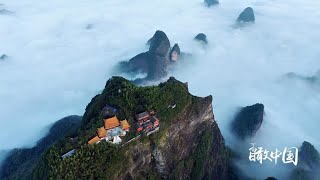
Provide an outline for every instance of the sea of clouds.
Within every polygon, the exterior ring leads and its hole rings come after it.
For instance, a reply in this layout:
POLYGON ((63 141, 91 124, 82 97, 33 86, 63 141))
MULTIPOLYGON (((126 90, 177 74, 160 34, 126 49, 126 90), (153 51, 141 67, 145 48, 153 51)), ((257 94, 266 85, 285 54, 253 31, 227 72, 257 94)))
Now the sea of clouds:
MULTIPOLYGON (((189 82, 189 88, 192 94, 199 96, 213 95, 213 106, 216 119, 229 147, 238 147, 238 143, 230 132, 229 125, 239 108, 259 102, 264 104, 266 115, 262 126, 255 137, 249 141, 242 143, 241 153, 246 156, 251 142, 269 149, 300 146, 305 139, 320 149, 319 119, 320 97, 319 87, 303 80, 291 79, 284 75, 290 72, 303 76, 314 76, 319 69, 320 61, 319 35, 320 23, 320 1, 278 0, 221 0, 218 7, 206 8, 201 0, 186 1, 182 0, 110 0, 106 1, 68 0, 43 1, 37 0, 6 0, 1 2, 0 8, 14 13, 0 15, 0 55, 5 54, 10 57, 0 63, 0 152, 13 148, 34 145, 48 130, 49 125, 62 117, 73 114, 83 114, 86 106, 94 95, 102 90, 108 78, 118 73, 113 70, 116 64, 148 49, 145 43, 157 29, 165 31, 172 44, 179 43, 181 50, 193 54, 193 58, 179 67, 171 74, 180 80, 189 82), (257 23, 239 28, 235 27, 235 20, 246 6, 254 7, 257 23), (192 40, 199 31, 207 35, 209 43, 205 48, 192 40)), ((256 165, 245 159, 236 163, 244 172, 252 175, 254 168, 254 177, 263 178, 268 176, 285 177, 288 167, 280 164, 256 165)))

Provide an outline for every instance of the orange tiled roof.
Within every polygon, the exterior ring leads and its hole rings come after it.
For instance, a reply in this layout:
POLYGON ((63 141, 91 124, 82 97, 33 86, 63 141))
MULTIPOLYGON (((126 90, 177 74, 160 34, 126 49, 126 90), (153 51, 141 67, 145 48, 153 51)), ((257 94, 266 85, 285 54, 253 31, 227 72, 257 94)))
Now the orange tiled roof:
POLYGON ((98 136, 95 136, 95 137, 88 141, 88 144, 92 145, 97 143, 98 141, 99 143, 99 139, 100 140, 98 136))
POLYGON ((99 129, 98 127, 97 133, 100 138, 102 138, 106 136, 107 132, 104 127, 100 127, 99 129))
POLYGON ((105 129, 108 129, 106 130, 119 126, 120 124, 118 118, 115 116, 114 117, 107 119, 104 120, 104 125, 105 129))
POLYGON ((121 120, 121 125, 123 129, 129 129, 130 127, 130 126, 127 120, 123 120, 122 122, 121 120))

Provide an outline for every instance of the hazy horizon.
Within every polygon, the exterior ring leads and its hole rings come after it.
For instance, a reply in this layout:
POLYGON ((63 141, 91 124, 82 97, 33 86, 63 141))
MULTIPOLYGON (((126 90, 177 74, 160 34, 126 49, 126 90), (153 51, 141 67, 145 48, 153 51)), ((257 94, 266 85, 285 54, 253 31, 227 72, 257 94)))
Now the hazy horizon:
MULTIPOLYGON (((284 75, 291 72, 304 76, 314 76, 319 70, 320 49, 317 44, 320 40, 318 29, 320 29, 320 2, 291 0, 277 1, 257 0, 249 1, 221 0, 219 5, 208 9, 201 0, 196 0, 188 2, 180 0, 126 1, 122 0, 94 1, 57 0, 53 2, 45 2, 37 0, 9 0, 1 2, 0 9, 6 9, 14 13, 9 15, 0 15, 0 40, 0 56, 5 53, 9 58, 0 63, 0 150, 34 145, 46 132, 50 124, 66 116, 74 114, 82 115, 91 98, 102 90, 106 82, 114 73, 114 68, 117 63, 147 50, 146 41, 158 30, 163 30, 169 38, 172 46, 178 42, 182 52, 193 53, 193 58, 169 74, 181 81, 188 82, 190 92, 197 96, 213 95, 213 106, 216 119, 227 144, 233 148, 237 144, 229 130, 229 124, 239 108, 257 103, 264 103, 266 115, 262 126, 254 138, 246 143, 254 142, 268 149, 300 146, 305 139, 310 142, 320 151, 320 134, 316 129, 319 125, 320 87, 301 79, 290 79, 284 75), (256 23, 240 28, 235 27, 235 20, 245 7, 253 7, 256 17, 256 23), (192 39, 200 32, 206 33, 209 43, 205 48, 192 39), (7 141, 18 133, 19 137, 12 141, 7 141)), ((249 173, 251 168, 256 168, 254 177, 262 179, 268 176, 283 177, 286 172, 282 166, 258 166, 246 161, 238 162, 245 172, 249 173)), ((244 154, 248 153, 244 146, 244 154)))

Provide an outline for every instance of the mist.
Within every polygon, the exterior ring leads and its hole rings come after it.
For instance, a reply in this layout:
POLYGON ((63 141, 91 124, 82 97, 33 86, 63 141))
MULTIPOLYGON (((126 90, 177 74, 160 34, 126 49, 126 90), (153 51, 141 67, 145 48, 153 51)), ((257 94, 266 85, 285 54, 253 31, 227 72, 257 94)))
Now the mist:
MULTIPOLYGON (((86 106, 94 95, 100 92, 109 77, 120 74, 113 70, 118 62, 129 59, 139 53, 147 50, 146 42, 158 28, 164 31, 170 39, 171 45, 178 42, 182 51, 193 54, 192 58, 169 74, 184 82, 189 82, 190 93, 199 96, 213 95, 213 105, 215 117, 228 145, 236 148, 237 142, 228 128, 238 108, 259 102, 264 104, 266 116, 261 128, 253 139, 245 143, 253 142, 268 149, 300 146, 305 139, 310 142, 320 151, 319 118, 320 94, 318 89, 302 80, 288 78, 283 75, 291 72, 308 77, 315 75, 319 69, 320 50, 318 44, 320 37, 318 30, 320 26, 320 2, 308 0, 304 1, 293 0, 273 1, 266 0, 250 1, 221 0, 219 6, 207 8, 201 0, 186 1, 180 0, 143 0, 127 1, 123 0, 93 1, 57 0, 53 1, 27 0, 8 0, 2 2, 1 8, 14 13, 7 15, 0 15, 0 55, 5 54, 9 57, 0 63, 0 151, 18 147, 33 146, 48 130, 50 124, 63 117, 73 114, 83 115, 86 106), (242 27, 234 27, 236 18, 246 6, 251 6, 255 10, 256 22, 242 27), (193 40, 194 36, 201 32, 206 33, 209 43, 205 48, 193 40)), ((250 163, 246 159, 237 163, 244 172, 260 179, 270 176, 285 177, 288 170, 279 163, 275 166, 250 163), (258 173, 252 175, 252 168, 258 173)), ((243 154, 248 154, 248 149, 244 145, 243 154)))

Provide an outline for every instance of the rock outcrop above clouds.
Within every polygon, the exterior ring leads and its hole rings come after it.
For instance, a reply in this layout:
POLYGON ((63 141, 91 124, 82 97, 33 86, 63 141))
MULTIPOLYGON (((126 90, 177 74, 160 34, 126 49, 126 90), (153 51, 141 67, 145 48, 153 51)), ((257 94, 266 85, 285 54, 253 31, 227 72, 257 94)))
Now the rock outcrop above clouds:
POLYGON ((204 2, 208 7, 216 5, 220 4, 219 3, 219 1, 217 0, 204 0, 204 2))
POLYGON ((170 60, 174 62, 177 62, 179 59, 181 54, 179 45, 176 43, 171 50, 170 55, 170 60))
POLYGON ((124 61, 120 63, 120 71, 123 71, 127 73, 140 73, 147 74, 146 78, 140 79, 136 79, 134 82, 138 84, 144 81, 158 80, 166 76, 167 76, 169 67, 171 65, 175 62, 182 59, 180 48, 178 44, 175 44, 171 50, 169 38, 163 31, 157 30, 151 39, 146 43, 150 45, 148 52, 141 53, 132 58, 128 62, 124 61))
POLYGON ((207 37, 204 33, 200 33, 196 35, 194 39, 197 41, 201 42, 202 43, 207 44, 208 43, 207 38, 207 37))
POLYGON ((300 165, 306 166, 309 169, 318 169, 320 166, 320 157, 319 153, 312 144, 306 141, 304 141, 300 149, 299 154, 299 161, 300 165))
POLYGON ((169 54, 170 56, 170 42, 168 38, 164 32, 158 30, 149 41, 150 44, 149 51, 142 53, 139 54, 129 60, 128 65, 128 70, 131 72, 143 73, 147 73, 147 77, 145 77, 149 80, 154 80, 163 77, 167 75, 167 70, 169 63, 170 59, 169 54))
POLYGON ((264 113, 264 105, 259 103, 256 104, 251 106, 248 106, 241 109, 239 113, 236 116, 231 126, 232 130, 235 134, 237 136, 241 139, 250 138, 254 136, 255 134, 259 129, 263 121, 264 113))
POLYGON ((255 17, 253 8, 249 7, 247 7, 247 9, 246 7, 242 13, 241 13, 237 19, 237 22, 241 23, 242 22, 246 23, 250 22, 254 23, 252 22, 255 22, 255 17))
POLYGON ((151 39, 152 39, 150 45, 149 52, 161 56, 168 58, 170 50, 170 42, 166 34, 162 31, 157 30, 151 39))
POLYGON ((9 57, 5 54, 4 54, 0 56, 0 60, 4 60, 8 58, 9 57))
POLYGON ((317 180, 320 176, 320 157, 319 153, 312 144, 306 141, 305 140, 299 150, 298 161, 298 166, 292 171, 290 179, 295 180, 317 180))

